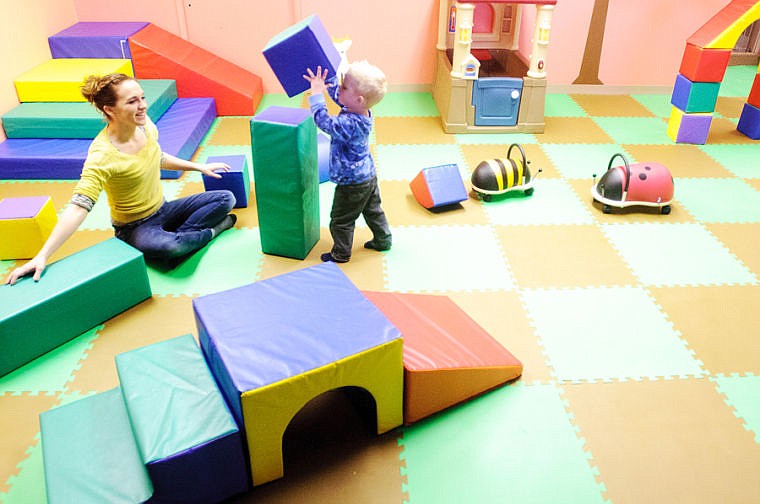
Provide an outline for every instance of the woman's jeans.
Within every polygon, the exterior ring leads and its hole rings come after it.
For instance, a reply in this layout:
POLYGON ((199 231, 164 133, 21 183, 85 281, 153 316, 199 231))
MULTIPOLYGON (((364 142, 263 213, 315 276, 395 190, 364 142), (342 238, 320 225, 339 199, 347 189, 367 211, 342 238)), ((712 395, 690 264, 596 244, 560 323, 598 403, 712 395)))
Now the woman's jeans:
POLYGON ((361 214, 373 234, 373 241, 381 248, 390 248, 392 238, 388 222, 381 205, 381 199, 377 179, 373 178, 365 183, 349 185, 337 185, 336 187, 330 216, 331 220, 329 228, 334 243, 331 253, 334 258, 340 261, 349 260, 351 256, 355 223, 361 214))
POLYGON ((170 259, 183 257, 204 247, 215 236, 211 228, 221 222, 235 205, 235 196, 228 190, 219 190, 217 191, 207 191, 164 203, 155 213, 143 219, 123 225, 114 225, 115 236, 143 252, 146 259, 170 259))

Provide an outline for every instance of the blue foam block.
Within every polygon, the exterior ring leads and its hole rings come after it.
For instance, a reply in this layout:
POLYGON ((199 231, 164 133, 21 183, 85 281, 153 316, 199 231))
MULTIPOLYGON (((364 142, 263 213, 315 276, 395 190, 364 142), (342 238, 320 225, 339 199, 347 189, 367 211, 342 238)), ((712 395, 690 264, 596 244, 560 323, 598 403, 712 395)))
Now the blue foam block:
POLYGON ((329 180, 329 154, 331 139, 327 134, 318 130, 317 135, 318 162, 319 178, 319 182, 322 183, 329 180))
POLYGON ((457 164, 448 164, 433 167, 429 167, 422 170, 423 177, 432 198, 434 207, 444 206, 454 204, 468 199, 468 195, 457 164))
POLYGON ((219 502, 248 489, 248 472, 240 430, 229 411, 199 348, 191 334, 187 334, 117 355, 115 359, 122 391, 140 453, 153 483, 155 502, 219 502))
POLYGON ((250 177, 247 165, 247 160, 245 155, 230 155, 226 156, 209 156, 205 162, 210 163, 219 162, 228 164, 230 167, 230 172, 216 172, 223 177, 219 179, 205 175, 203 175, 204 188, 206 191, 227 189, 232 192, 236 199, 235 208, 244 208, 248 206, 248 199, 250 192, 250 177))
POLYGON ((316 72, 317 66, 327 69, 329 76, 334 76, 341 61, 340 56, 325 28, 317 16, 313 15, 292 26, 270 39, 263 51, 264 56, 289 97, 294 96, 309 89, 310 83, 303 78, 309 68, 316 72))
MULTIPOLYGON (((190 159, 202 141, 216 117, 216 110, 214 98, 178 98, 156 124, 159 131, 159 141, 162 151, 183 159, 190 159)), ((181 175, 182 171, 178 170, 161 170, 162 178, 168 179, 177 178, 181 175)))
POLYGON ((240 425, 243 421, 241 401, 241 394, 309 371, 400 337, 399 331, 358 289, 334 263, 324 263, 274 277, 241 287, 193 299, 193 305, 201 346, 211 369, 240 425))
POLYGON ((760 139, 760 108, 756 107, 749 103, 745 103, 736 129, 750 138, 755 140, 760 139))
POLYGON ((79 22, 49 37, 48 41, 51 52, 52 58, 105 58, 130 59, 131 55, 128 40, 130 36, 149 24, 145 22, 79 22))

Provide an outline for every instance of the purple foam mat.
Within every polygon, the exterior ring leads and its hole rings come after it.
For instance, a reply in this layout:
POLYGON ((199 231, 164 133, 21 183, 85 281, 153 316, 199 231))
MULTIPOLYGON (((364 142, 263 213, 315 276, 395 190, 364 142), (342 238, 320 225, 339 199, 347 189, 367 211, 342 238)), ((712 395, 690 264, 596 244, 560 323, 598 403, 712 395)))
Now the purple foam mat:
MULTIPOLYGON (((30 179, 75 180, 79 178, 91 141, 87 139, 8 139, 0 144, 0 179, 30 179)), ((184 159, 190 159, 210 128, 216 116, 215 102, 213 98, 181 98, 176 100, 156 124, 159 131, 159 140, 163 151, 184 159)), ((162 170, 162 179, 176 179, 183 173, 178 170, 162 170)))
POLYGON ((48 196, 34 196, 30 197, 6 198, 0 200, 0 219, 28 219, 36 216, 50 197, 48 196))
POLYGON ((106 58, 131 59, 131 54, 128 42, 129 37, 149 24, 145 22, 79 22, 49 37, 48 41, 51 52, 52 58, 106 58))

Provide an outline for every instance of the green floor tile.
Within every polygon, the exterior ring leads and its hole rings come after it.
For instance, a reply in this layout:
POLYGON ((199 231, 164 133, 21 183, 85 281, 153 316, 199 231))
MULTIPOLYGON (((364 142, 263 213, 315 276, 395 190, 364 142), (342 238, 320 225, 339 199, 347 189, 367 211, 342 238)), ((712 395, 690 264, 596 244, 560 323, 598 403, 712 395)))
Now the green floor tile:
POLYGON ((522 295, 535 328, 558 381, 601 381, 683 376, 701 376, 701 367, 654 302, 643 289, 630 287, 614 288, 592 288, 525 291, 522 295))
POLYGON ((514 286, 514 281, 492 230, 485 226, 410 227, 398 226, 393 229, 393 249, 385 254, 386 286, 390 291, 431 292, 466 290, 511 290, 514 286))
POLYGON ((19 464, 20 472, 16 475, 11 477, 8 482, 10 489, 6 494, 0 493, 0 501, 4 504, 47 504, 47 496, 44 481, 44 469, 41 443, 39 441, 36 446, 30 447, 28 457, 19 464))
POLYGON ((719 96, 730 97, 744 97, 748 96, 755 76, 758 72, 757 66, 749 65, 732 65, 727 67, 719 92, 719 96))
POLYGON ((534 144, 539 143, 538 139, 538 135, 523 133, 497 134, 486 133, 482 134, 456 134, 455 137, 459 145, 481 145, 485 144, 504 145, 506 149, 510 145, 514 143, 523 144, 534 144))
POLYGON ((372 109, 376 117, 430 117, 439 115, 431 94, 426 92, 390 92, 372 109))
POLYGON ((606 502, 602 495, 603 487, 597 483, 582 442, 575 432, 556 387, 552 385, 530 385, 513 384, 493 391, 473 401, 405 429, 401 459, 406 464, 401 473, 406 475, 409 504, 488 503, 579 503, 590 504, 606 502))
POLYGON ((667 145, 672 144, 672 140, 668 136, 666 131, 667 127, 667 121, 663 119, 659 118, 625 117, 594 117, 593 120, 618 144, 644 144, 667 145))
POLYGON ((669 118, 672 110, 671 98, 672 98, 671 94, 635 94, 631 96, 640 103, 657 117, 665 118, 669 118))
POLYGON ((257 281, 262 257, 258 228, 254 229, 232 229, 223 233, 204 248, 194 254, 176 268, 167 272, 160 271, 152 267, 148 267, 148 276, 154 295, 203 295, 242 286, 257 281))
POLYGON ((712 380, 717 384, 719 392, 725 395, 727 403, 734 408, 737 416, 745 422, 746 428, 755 433, 755 441, 760 444, 760 399, 760 376, 718 376, 712 380))
POLYGON ((663 286, 692 285, 757 284, 757 279, 753 273, 727 250, 725 246, 699 224, 648 224, 614 224, 602 226, 602 231, 637 277, 644 285, 663 286))
POLYGON ((398 180, 411 181, 423 168, 448 164, 456 164, 462 169, 467 166, 459 146, 455 144, 448 144, 444 145, 377 145, 376 150, 375 161, 379 180, 398 180))
MULTIPOLYGON (((525 196, 522 191, 516 191, 508 194, 508 198, 496 199, 490 202, 483 203, 490 222, 499 225, 541 225, 564 224, 593 224, 593 217, 584 203, 579 199, 577 194, 565 181, 557 179, 543 179, 539 177, 535 180, 534 191, 531 196, 525 196)), ((593 182, 589 176, 589 189, 593 182)))
POLYGON ((594 173, 599 177, 606 172, 611 158, 617 153, 622 153, 631 163, 635 162, 623 148, 615 144, 542 144, 541 147, 551 160, 553 165, 558 169, 565 178, 572 179, 588 179, 590 188, 594 173))
POLYGON ((674 183, 676 189, 675 198, 693 215, 701 222, 742 223, 755 223, 760 222, 760 193, 741 179, 707 178, 677 178, 674 183))
POLYGON ((547 117, 587 117, 587 114, 583 108, 569 96, 565 94, 559 94, 547 93, 545 99, 545 111, 544 115, 547 117))
POLYGON ((700 149, 714 159, 724 167, 738 177, 755 179, 760 178, 760 143, 754 144, 708 144, 699 146, 700 149))
POLYGON ((284 93, 273 93, 271 94, 264 94, 257 108, 256 113, 259 113, 271 106, 276 106, 300 108, 303 102, 303 95, 300 94, 290 98, 284 93))

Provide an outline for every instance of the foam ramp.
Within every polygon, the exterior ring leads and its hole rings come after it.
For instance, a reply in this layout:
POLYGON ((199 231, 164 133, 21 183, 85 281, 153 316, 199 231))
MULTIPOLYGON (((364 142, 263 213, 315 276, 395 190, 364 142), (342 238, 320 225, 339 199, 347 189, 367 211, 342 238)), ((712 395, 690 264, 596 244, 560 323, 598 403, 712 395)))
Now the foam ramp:
POLYGON ((40 282, 34 282, 30 277, 22 278, 14 286, 0 285, 0 376, 4 375, 148 298, 152 295, 142 253, 116 238, 111 238, 50 264, 46 269, 40 282))
POLYGON ((248 489, 248 481, 242 436, 219 391, 200 350, 190 334, 136 349, 116 356, 116 364, 123 395, 139 451, 154 487, 154 501, 159 502, 206 503, 219 502, 248 489))
POLYGON ((79 22, 47 38, 52 58, 101 58, 130 59, 131 55, 128 41, 129 37, 146 26, 148 22, 79 22))
POLYGON ((522 373, 522 363, 446 296, 363 291, 364 295, 402 332, 404 343, 403 357, 404 369, 404 423, 409 424, 518 378, 522 373))
POLYGON ((142 79, 167 78, 176 80, 179 97, 212 97, 216 100, 218 115, 253 115, 264 93, 260 77, 153 24, 149 25, 128 38, 136 77, 142 79))
MULTIPOLYGON (((71 138, 92 139, 105 127, 106 123, 103 116, 92 104, 85 102, 29 102, 21 104, 2 115, 2 122, 7 138, 71 138)), ((148 115, 156 123, 177 98, 176 86, 173 80, 140 80, 148 105, 148 115)))
POLYGON ((139 454, 120 389, 116 388, 40 413, 40 423, 47 501, 51 504, 103 504, 133 504, 147 501, 153 493, 152 485, 139 454))
MULTIPOLYGON (((159 141, 162 151, 183 159, 190 159, 200 144, 216 118, 216 111, 214 98, 178 98, 156 124, 159 131, 159 141)), ((183 173, 179 170, 161 170, 162 178, 177 178, 183 173)))

